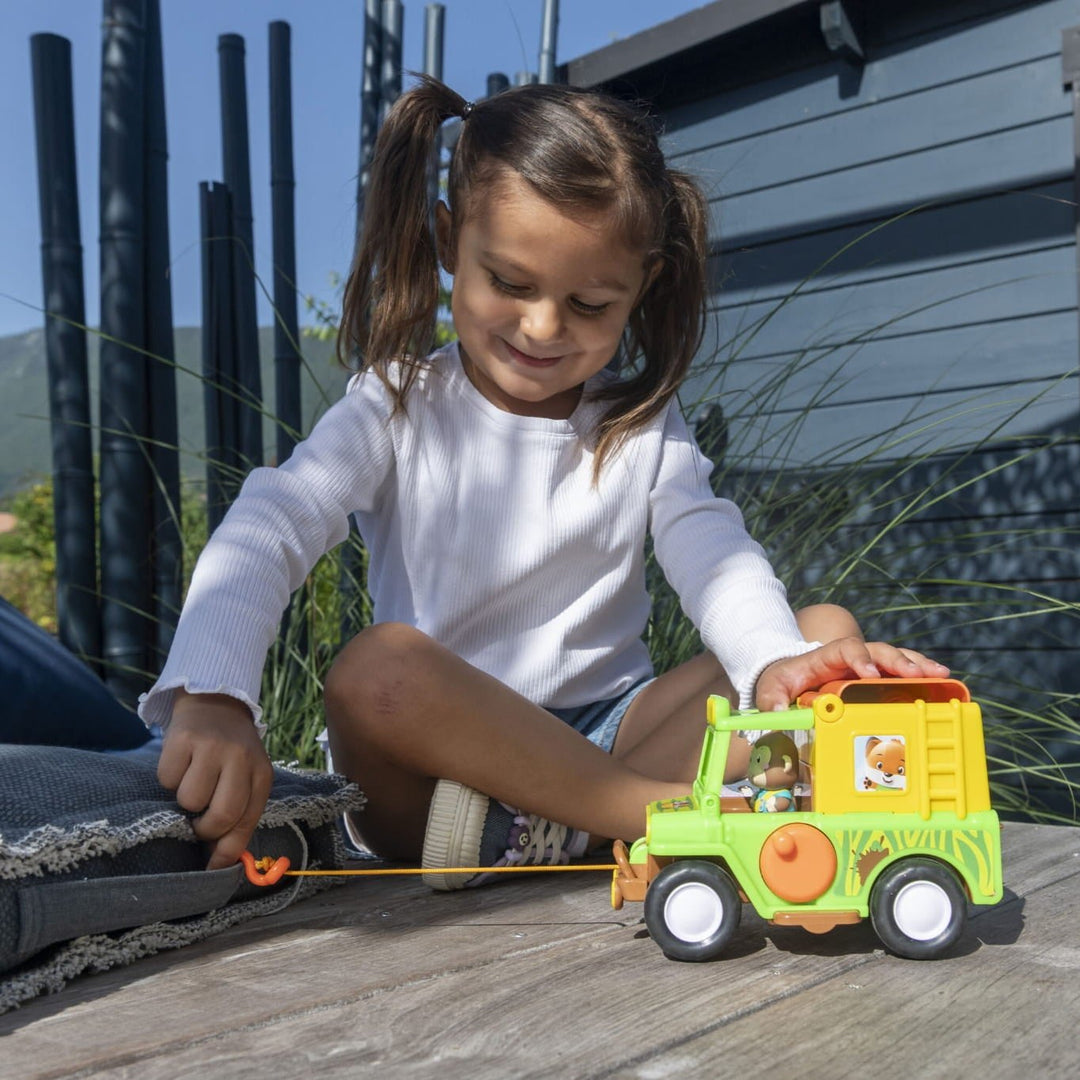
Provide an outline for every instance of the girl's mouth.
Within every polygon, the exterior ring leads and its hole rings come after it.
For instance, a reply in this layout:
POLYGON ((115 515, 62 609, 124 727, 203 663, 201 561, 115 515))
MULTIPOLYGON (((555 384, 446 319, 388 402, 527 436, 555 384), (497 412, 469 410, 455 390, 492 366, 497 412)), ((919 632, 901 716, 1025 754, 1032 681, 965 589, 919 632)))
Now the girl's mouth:
POLYGON ((508 350, 513 360, 527 367, 542 368, 554 366, 562 359, 562 355, 547 357, 537 357, 519 350, 509 343, 505 342, 508 350))

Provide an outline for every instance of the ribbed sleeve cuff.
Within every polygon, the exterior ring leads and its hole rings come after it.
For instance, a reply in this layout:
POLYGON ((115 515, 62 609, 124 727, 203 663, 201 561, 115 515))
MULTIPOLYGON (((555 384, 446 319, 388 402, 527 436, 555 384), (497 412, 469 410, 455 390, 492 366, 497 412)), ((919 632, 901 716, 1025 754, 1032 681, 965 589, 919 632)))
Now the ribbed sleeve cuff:
POLYGON ((138 714, 148 728, 156 725, 165 731, 171 719, 176 690, 181 689, 191 694, 208 693, 221 694, 233 697, 248 707, 260 737, 266 734, 267 726, 261 721, 262 709, 246 692, 234 687, 221 685, 217 686, 201 685, 191 678, 176 677, 165 680, 161 680, 139 698, 138 714))

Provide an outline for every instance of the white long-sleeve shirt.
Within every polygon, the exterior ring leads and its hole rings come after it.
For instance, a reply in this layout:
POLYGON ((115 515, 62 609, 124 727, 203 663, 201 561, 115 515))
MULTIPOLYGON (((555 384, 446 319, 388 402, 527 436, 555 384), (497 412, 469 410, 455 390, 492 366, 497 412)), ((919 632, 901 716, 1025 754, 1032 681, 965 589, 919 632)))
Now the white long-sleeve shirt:
POLYGON ((500 410, 481 395, 462 370, 457 346, 441 349, 407 394, 405 413, 393 416, 390 395, 374 373, 361 374, 281 467, 255 469, 199 559, 165 668, 139 706, 146 723, 168 722, 174 688, 229 694, 247 703, 258 721, 261 671, 287 601, 320 556, 347 537, 349 515, 355 512, 369 555, 368 583, 376 622, 397 621, 417 627, 467 661, 544 707, 570 707, 617 695, 652 672, 642 635, 651 604, 645 586, 645 540, 651 531, 658 560, 705 644, 722 663, 748 708, 757 676, 769 662, 806 651, 784 590, 732 502, 715 497, 708 483, 711 465, 696 447, 675 401, 607 460, 594 487, 591 430, 606 405, 589 399, 592 379, 572 417, 562 420, 521 416, 500 410))

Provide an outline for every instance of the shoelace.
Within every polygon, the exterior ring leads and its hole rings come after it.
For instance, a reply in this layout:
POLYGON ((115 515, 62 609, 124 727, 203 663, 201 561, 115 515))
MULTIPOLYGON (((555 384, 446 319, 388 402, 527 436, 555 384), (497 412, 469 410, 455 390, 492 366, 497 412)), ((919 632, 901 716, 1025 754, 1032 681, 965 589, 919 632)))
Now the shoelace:
POLYGON ((508 851, 507 863, 538 864, 546 862, 555 863, 569 863, 569 855, 563 853, 563 849, 569 830, 567 826, 555 823, 543 818, 531 815, 519 815, 514 821, 527 824, 529 832, 529 842, 519 851, 508 851))

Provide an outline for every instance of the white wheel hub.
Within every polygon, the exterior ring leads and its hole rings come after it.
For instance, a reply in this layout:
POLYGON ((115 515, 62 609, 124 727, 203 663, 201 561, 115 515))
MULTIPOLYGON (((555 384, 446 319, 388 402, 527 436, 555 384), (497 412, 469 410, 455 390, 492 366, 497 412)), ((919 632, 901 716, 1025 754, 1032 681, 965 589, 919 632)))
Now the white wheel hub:
POLYGON ((898 928, 907 938, 917 941, 930 941, 944 933, 952 918, 953 904, 943 888, 934 882, 923 880, 912 882, 903 886, 896 895, 893 905, 893 917, 898 928))
POLYGON ((715 891, 707 885, 699 882, 687 882, 677 886, 666 899, 664 906, 664 922, 669 931, 680 940, 690 943, 699 943, 707 940, 720 928, 724 913, 722 900, 715 891))

